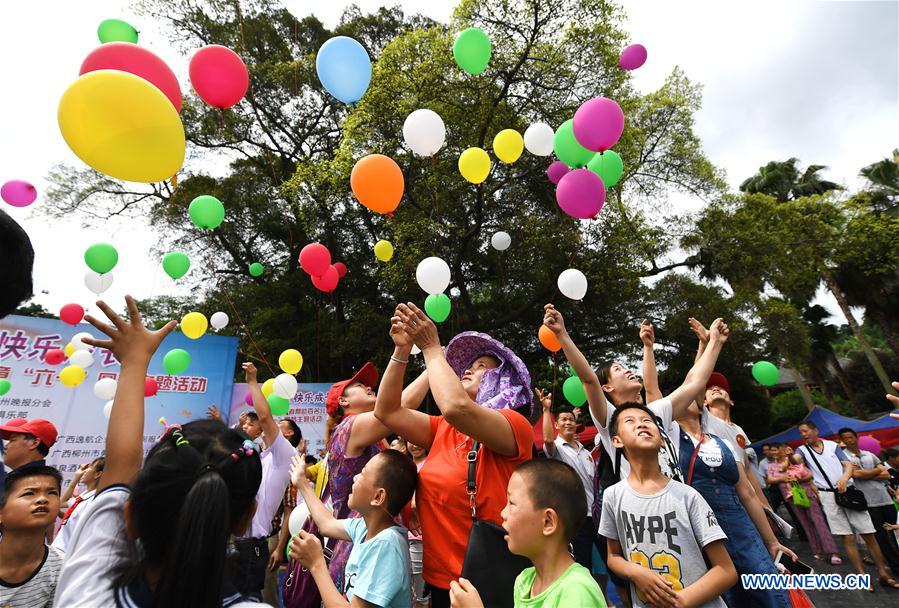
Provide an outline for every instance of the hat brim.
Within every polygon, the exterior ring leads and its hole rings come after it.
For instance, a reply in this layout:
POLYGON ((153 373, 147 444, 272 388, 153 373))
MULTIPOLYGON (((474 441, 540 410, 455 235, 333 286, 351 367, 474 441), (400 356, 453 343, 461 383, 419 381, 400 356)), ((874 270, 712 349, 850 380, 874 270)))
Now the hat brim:
POLYGON ((463 332, 452 339, 447 346, 445 352, 445 358, 460 380, 464 374, 480 356, 492 356, 507 364, 513 371, 519 384, 529 395, 531 380, 530 375, 525 364, 513 351, 491 336, 477 332, 463 332))

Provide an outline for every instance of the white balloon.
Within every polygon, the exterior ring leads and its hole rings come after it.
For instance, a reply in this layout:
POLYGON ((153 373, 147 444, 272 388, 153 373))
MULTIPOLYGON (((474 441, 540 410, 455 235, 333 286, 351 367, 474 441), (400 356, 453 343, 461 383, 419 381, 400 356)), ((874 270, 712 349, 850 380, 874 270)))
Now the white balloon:
POLYGON ((308 506, 302 501, 302 497, 298 495, 297 499, 298 503, 293 509, 288 522, 288 526, 291 536, 296 535, 301 529, 303 525, 308 518, 310 514, 308 506))
POLYGON ((69 358, 69 364, 79 366, 85 369, 94 364, 94 358, 90 351, 86 350, 75 350, 69 358))
POLYGON ((283 373, 274 378, 273 391, 274 393, 282 398, 290 400, 296 395, 298 388, 298 384, 297 379, 292 375, 287 373, 283 373))
POLYGON ((71 340, 71 344, 76 351, 91 350, 93 347, 81 341, 84 338, 94 338, 91 334, 87 332, 80 332, 75 334, 71 340))
POLYGON ((511 236, 507 232, 503 231, 499 231, 494 234, 491 238, 491 244, 496 250, 503 251, 509 248, 511 244, 511 236))
POLYGON ((111 273, 99 274, 93 271, 89 271, 85 274, 84 281, 87 288, 93 293, 98 295, 101 294, 110 288, 113 282, 113 276, 111 273))
POLYGON ((420 349, 417 345, 413 344, 411 351, 411 355, 417 355, 421 353, 420 349))
POLYGON ((222 329, 227 326, 229 322, 229 318, 227 314, 223 312, 219 311, 212 314, 209 320, 211 325, 214 329, 218 330, 222 329))
POLYGON ((117 381, 111 378, 102 378, 96 382, 93 388, 93 391, 96 397, 103 400, 111 400, 114 398, 117 387, 117 381))
POLYGON ((450 269, 447 263, 442 259, 438 257, 429 257, 422 260, 418 265, 416 271, 416 278, 418 283, 423 290, 430 294, 439 294, 444 292, 450 283, 451 277, 450 269))
POLYGON ((434 111, 427 109, 418 109, 408 115, 403 126, 403 136, 406 143, 413 152, 420 156, 431 156, 437 153, 445 143, 446 130, 442 118, 434 111))
POLYGON ((104 405, 103 410, 104 415, 108 420, 109 418, 112 410, 113 404, 113 400, 110 400, 104 405))
POLYGON ((554 131, 547 123, 534 123, 527 128, 524 134, 524 144, 528 151, 537 156, 547 156, 553 153, 553 147, 554 131))
POLYGON ((588 286, 587 280, 585 276, 580 270, 573 269, 567 269, 560 274, 557 282, 559 290, 567 297, 574 300, 582 300, 586 293, 588 286))

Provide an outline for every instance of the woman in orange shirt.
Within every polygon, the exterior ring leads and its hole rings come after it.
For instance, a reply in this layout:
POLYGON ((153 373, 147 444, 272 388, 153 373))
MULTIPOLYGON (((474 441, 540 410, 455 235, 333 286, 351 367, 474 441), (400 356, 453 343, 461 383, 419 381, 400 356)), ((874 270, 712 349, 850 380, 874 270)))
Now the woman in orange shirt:
POLYGON ((501 524, 500 514, 506 503, 506 486, 516 466, 532 457, 533 429, 526 417, 531 411, 530 377, 526 366, 511 350, 486 334, 468 331, 458 335, 443 349, 434 323, 417 307, 410 303, 397 307, 389 332, 396 346, 379 388, 374 415, 390 429, 415 444, 430 449, 429 456, 421 470, 416 498, 424 545, 423 575, 431 588, 432 608, 450 608, 448 592, 451 581, 459 579, 472 522, 472 512, 466 488, 468 473, 467 456, 475 440, 482 444, 477 460, 476 477, 477 488, 476 507, 478 518, 501 524), (442 415, 432 416, 400 406, 403 376, 413 343, 421 349, 427 369, 432 395, 442 415))

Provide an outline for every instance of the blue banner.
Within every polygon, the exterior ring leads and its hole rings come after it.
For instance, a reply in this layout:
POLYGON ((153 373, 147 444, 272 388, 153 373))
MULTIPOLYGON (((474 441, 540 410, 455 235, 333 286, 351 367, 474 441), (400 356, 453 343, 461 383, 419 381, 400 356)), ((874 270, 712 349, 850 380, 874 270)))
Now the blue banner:
MULTIPOLYGON (((60 384, 59 373, 69 362, 51 366, 43 359, 48 350, 63 349, 76 333, 87 332, 101 340, 104 336, 92 326, 84 323, 72 327, 58 320, 11 315, 0 321, 0 377, 11 381, 11 390, 0 398, 0 422, 15 418, 46 418, 56 426, 60 437, 48 456, 48 463, 58 468, 68 481, 79 465, 101 455, 105 447, 107 420, 103 410, 106 402, 94 395, 93 387, 100 378, 118 379, 119 365, 112 353, 105 349, 92 349, 93 363, 86 368, 87 376, 82 385, 72 388, 60 384)), ((236 337, 208 335, 193 341, 177 331, 167 336, 150 363, 148 372, 158 383, 159 393, 146 399, 143 445, 145 453, 156 441, 163 430, 160 418, 165 418, 168 423, 183 423, 206 416, 207 407, 214 402, 226 413, 230 404, 238 342, 236 337), (173 376, 165 374, 162 362, 164 355, 173 348, 182 348, 190 354, 191 363, 183 375, 173 376)))

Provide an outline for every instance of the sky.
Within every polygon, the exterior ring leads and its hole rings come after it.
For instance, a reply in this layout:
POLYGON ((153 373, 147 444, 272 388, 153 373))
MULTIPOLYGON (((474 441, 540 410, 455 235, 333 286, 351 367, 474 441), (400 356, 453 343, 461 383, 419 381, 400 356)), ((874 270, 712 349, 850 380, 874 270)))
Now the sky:
MULTIPOLYGON (((631 40, 648 47, 648 62, 634 73, 636 87, 645 93, 656 89, 675 66, 680 66, 692 80, 703 84, 704 102, 694 125, 710 160, 725 171, 733 188, 768 161, 798 157, 802 162, 828 165, 824 177, 852 188, 859 186, 858 169, 887 155, 898 145, 899 121, 899 3, 891 1, 728 0, 629 0, 624 3, 631 40)), ((125 0, 93 0, 89 2, 32 1, 4 3, 0 13, 0 77, 0 182, 25 178, 44 191, 46 174, 57 162, 83 166, 65 144, 57 127, 56 112, 60 95, 77 76, 82 58, 98 45, 95 28, 104 18, 119 17, 138 27, 141 42, 170 64, 187 90, 186 59, 175 53, 151 22, 135 15, 125 0)), ((101 240, 117 245, 120 255, 113 286, 103 297, 118 303, 126 292, 138 298, 183 293, 160 269, 159 259, 150 255, 159 235, 142 219, 88 223, 82 216, 52 220, 34 209, 48 203, 40 196, 32 208, 16 209, 0 203, 30 233, 36 253, 34 278, 36 301, 54 311, 69 301, 90 302, 93 297, 83 285, 83 250, 101 240)), ((356 2, 364 11, 397 4, 408 13, 420 13, 446 22, 456 3, 439 0, 366 0, 356 2)), ((328 26, 334 26, 348 2, 311 3, 304 0, 285 0, 286 7, 299 17, 312 12, 328 26)), ((682 212, 697 212, 700 202, 680 197, 671 201, 682 212)), ((821 302, 837 313, 833 322, 844 322, 831 298, 822 295, 821 302)))

